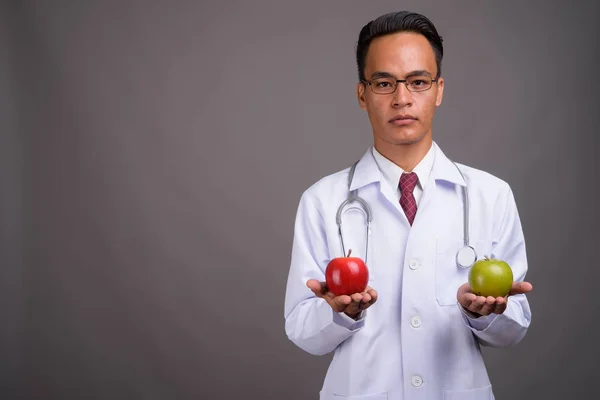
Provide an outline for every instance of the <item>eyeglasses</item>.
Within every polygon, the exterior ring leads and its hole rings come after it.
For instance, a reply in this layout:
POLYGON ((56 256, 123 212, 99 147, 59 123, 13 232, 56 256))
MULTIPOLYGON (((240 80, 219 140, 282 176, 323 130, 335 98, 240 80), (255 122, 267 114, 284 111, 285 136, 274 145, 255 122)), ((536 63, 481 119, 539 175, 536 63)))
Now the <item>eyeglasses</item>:
POLYGON ((407 89, 412 92, 421 92, 429 90, 432 86, 433 82, 437 82, 437 80, 425 75, 420 76, 412 76, 402 80, 395 79, 394 77, 384 77, 375 79, 371 81, 362 80, 364 83, 370 86, 372 91, 377 94, 390 94, 395 92, 399 83, 404 83, 407 89))

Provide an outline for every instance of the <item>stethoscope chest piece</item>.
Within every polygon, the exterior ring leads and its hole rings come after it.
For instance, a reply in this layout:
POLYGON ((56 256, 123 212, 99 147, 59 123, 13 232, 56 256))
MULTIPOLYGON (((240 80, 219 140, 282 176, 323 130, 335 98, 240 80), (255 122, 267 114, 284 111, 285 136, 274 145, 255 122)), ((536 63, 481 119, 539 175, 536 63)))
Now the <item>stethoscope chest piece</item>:
POLYGON ((456 257, 457 263, 461 268, 469 268, 475 263, 477 259, 477 255, 475 249, 467 244, 459 250, 456 257))

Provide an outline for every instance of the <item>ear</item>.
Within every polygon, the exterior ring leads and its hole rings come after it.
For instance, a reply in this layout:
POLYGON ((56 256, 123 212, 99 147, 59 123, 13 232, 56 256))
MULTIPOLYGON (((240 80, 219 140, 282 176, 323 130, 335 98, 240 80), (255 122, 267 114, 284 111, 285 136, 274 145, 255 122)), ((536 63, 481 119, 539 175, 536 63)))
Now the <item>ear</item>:
POLYGON ((361 82, 357 82, 357 87, 356 89, 358 102, 361 109, 366 110, 367 108, 366 104, 365 91, 365 84, 361 82))
POLYGON ((436 98, 436 106, 440 106, 442 102, 443 96, 444 86, 444 82, 443 78, 440 77, 437 84, 438 88, 436 98))

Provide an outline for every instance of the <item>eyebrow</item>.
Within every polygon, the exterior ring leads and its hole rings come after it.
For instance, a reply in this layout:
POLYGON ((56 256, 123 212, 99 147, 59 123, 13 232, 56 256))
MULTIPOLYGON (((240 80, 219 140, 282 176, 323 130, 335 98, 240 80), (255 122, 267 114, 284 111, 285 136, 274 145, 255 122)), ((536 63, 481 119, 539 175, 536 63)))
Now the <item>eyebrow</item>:
MULTIPOLYGON (((386 78, 396 78, 394 75, 388 72, 382 71, 376 71, 371 75, 371 79, 386 78)), ((414 70, 407 74, 406 78, 414 76, 427 76, 431 77, 433 75, 426 70, 414 70)))

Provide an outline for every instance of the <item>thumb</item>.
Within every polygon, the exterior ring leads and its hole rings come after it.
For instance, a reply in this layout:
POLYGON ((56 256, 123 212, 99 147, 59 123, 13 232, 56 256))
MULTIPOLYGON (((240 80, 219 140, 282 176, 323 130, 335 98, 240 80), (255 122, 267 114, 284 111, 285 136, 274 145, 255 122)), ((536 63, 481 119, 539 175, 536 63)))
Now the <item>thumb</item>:
POLYGON ((323 295, 327 292, 327 290, 325 282, 319 282, 318 280, 314 279, 309 279, 306 284, 309 289, 315 293, 315 295, 319 296, 319 297, 323 295))
POLYGON ((533 289, 531 283, 527 282, 514 282, 512 286, 511 290, 509 294, 510 295, 522 294, 530 292, 533 289))
POLYGON ((466 282, 461 285, 458 290, 458 296, 461 296, 472 291, 468 282, 466 282))

